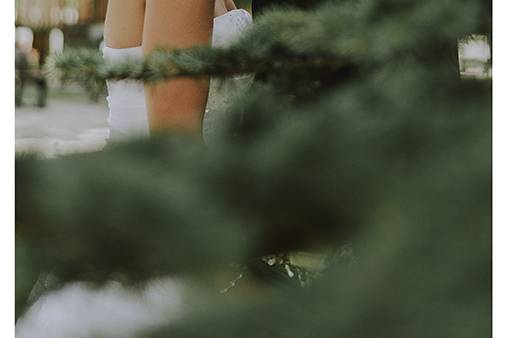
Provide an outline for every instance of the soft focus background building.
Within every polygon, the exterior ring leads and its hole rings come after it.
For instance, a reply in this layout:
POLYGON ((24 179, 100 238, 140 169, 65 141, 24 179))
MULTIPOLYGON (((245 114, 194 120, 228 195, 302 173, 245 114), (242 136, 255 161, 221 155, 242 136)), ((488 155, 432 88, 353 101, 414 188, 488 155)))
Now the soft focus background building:
POLYGON ((32 48, 36 49, 40 57, 39 64, 42 64, 50 53, 60 52, 66 45, 72 47, 89 47, 100 42, 102 38, 103 24, 107 7, 107 0, 16 0, 16 40, 21 47, 28 51, 32 48))

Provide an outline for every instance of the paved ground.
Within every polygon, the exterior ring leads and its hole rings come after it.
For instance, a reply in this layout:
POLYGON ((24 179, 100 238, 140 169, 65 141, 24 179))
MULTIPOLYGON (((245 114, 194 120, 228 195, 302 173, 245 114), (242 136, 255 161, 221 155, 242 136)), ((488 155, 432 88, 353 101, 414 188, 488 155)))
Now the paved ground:
POLYGON ((26 105, 16 109, 16 152, 37 152, 50 157, 75 152, 83 152, 97 150, 102 148, 108 135, 107 122, 107 107, 104 102, 94 103, 87 99, 83 93, 77 92, 63 94, 59 93, 50 95, 47 107, 42 109, 33 106, 28 98, 26 105))

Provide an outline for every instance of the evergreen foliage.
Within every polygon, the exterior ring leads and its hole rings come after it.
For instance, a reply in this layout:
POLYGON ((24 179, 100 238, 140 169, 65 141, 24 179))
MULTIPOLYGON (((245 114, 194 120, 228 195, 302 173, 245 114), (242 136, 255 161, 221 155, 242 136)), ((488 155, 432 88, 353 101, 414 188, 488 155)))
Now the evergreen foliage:
POLYGON ((173 275, 199 281, 225 272, 230 262, 246 266, 260 256, 302 250, 334 249, 351 242, 358 259, 354 265, 331 261, 325 272, 308 288, 282 287, 250 297, 239 290, 228 296, 219 295, 213 287, 200 285, 206 297, 178 323, 148 334, 153 337, 489 337, 491 328, 491 214, 491 84, 489 80, 461 80, 457 71, 456 40, 473 33, 490 34, 491 3, 477 0, 344 0, 324 2, 315 9, 266 12, 240 42, 224 50, 201 47, 188 50, 158 51, 141 64, 105 65, 95 52, 75 51, 52 60, 52 70, 68 79, 99 83, 107 79, 139 79, 151 82, 178 76, 258 74, 258 80, 230 111, 230 126, 217 145, 207 150, 200 141, 183 135, 167 135, 111 146, 98 153, 72 155, 49 160, 23 155, 16 160, 17 286, 16 302, 20 312, 30 288, 28 281, 42 271, 51 271, 62 284, 82 279, 100 284, 112 278, 134 285, 158 276, 173 275))

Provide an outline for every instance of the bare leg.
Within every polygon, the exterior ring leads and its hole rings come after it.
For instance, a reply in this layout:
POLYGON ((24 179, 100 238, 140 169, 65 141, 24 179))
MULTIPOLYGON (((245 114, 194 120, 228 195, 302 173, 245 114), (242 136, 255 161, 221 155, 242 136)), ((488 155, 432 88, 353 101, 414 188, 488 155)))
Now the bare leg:
POLYGON ((115 48, 125 48, 141 46, 142 42, 143 31, 145 10, 145 0, 109 0, 105 24, 105 42, 108 47, 115 48))
MULTIPOLYGON (((192 0, 147 0, 143 41, 143 48, 146 55, 157 48, 186 48, 198 45, 206 45, 210 43, 213 25, 214 1, 192 0)), ((159 132, 179 130, 201 135, 202 120, 207 100, 209 84, 209 78, 197 79, 182 78, 146 87, 146 98, 150 122, 151 132, 159 132)))

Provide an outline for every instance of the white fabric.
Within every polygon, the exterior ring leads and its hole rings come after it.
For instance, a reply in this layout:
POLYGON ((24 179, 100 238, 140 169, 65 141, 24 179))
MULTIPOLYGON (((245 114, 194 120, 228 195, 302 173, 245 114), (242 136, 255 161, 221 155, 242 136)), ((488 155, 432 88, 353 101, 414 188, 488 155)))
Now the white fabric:
MULTIPOLYGON (((135 81, 107 81, 108 91, 109 116, 110 142, 120 141, 134 137, 145 137, 149 136, 148 116, 145 101, 143 84, 135 81)), ((243 76, 224 81, 212 80, 206 112, 203 123, 203 135, 206 143, 210 143, 225 116, 221 115, 236 93, 244 88, 250 83, 251 77, 243 76)), ((238 39, 240 35, 252 22, 252 17, 246 10, 237 9, 215 18, 212 45, 216 47, 225 47, 238 39)), ((138 47, 122 49, 115 49, 104 46, 103 51, 105 62, 116 63, 128 60, 141 60, 143 56, 142 48, 138 47)))
POLYGON ((143 290, 126 289, 116 282, 111 283, 102 288, 97 289, 85 284, 77 283, 68 286, 60 290, 42 296, 16 324, 16 338, 70 338, 119 337, 131 338, 140 337, 140 332, 177 320, 184 314, 185 306, 183 299, 186 290, 182 284, 170 279, 153 281, 143 290))

